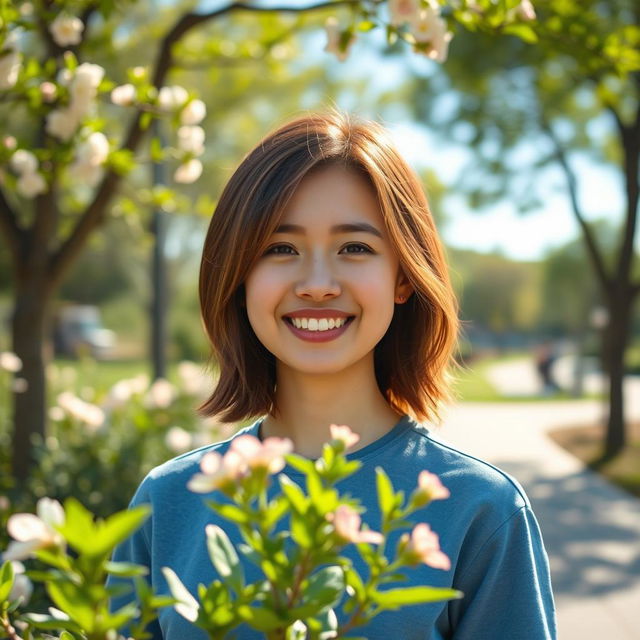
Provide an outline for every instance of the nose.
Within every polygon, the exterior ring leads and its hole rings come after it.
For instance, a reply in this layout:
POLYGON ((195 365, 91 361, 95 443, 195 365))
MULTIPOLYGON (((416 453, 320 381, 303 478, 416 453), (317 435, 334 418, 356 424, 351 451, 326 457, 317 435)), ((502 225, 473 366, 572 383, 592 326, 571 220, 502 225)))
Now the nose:
POLYGON ((324 257, 318 256, 314 256, 306 266, 303 274, 295 285, 295 294, 299 297, 316 301, 320 301, 338 296, 341 292, 341 288, 338 282, 335 278, 330 264, 324 257))

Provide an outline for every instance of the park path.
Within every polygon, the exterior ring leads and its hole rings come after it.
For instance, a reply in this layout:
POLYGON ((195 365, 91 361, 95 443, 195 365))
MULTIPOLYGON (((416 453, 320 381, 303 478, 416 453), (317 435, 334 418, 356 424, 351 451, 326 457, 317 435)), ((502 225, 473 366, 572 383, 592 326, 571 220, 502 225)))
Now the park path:
MULTIPOLYGON (((489 461, 514 476, 524 487, 530 498, 542 530, 550 560, 558 617, 559 640, 640 640, 640 501, 605 481, 552 441, 547 435, 548 430, 558 427, 599 422, 604 412, 602 404, 596 401, 571 401, 511 403, 462 403, 450 408, 444 417, 442 426, 435 430, 435 436, 465 451, 489 461)), ((530 383, 530 362, 514 361, 505 364, 506 370, 493 372, 494 378, 507 380, 512 391, 519 372, 530 383)), ((629 417, 640 418, 640 380, 634 379, 626 387, 629 417)))

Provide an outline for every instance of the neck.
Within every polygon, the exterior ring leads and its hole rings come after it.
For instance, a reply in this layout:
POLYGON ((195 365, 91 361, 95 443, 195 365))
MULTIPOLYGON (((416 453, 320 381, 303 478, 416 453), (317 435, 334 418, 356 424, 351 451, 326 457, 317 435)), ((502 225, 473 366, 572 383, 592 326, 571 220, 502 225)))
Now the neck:
POLYGON ((277 413, 266 416, 261 429, 263 438, 274 436, 291 438, 295 452, 309 458, 320 458, 323 444, 330 440, 329 424, 345 424, 360 436, 360 440, 350 451, 361 449, 384 435, 397 423, 400 415, 391 408, 378 388, 372 362, 363 361, 341 374, 321 375, 301 374, 278 364, 276 397, 277 413))

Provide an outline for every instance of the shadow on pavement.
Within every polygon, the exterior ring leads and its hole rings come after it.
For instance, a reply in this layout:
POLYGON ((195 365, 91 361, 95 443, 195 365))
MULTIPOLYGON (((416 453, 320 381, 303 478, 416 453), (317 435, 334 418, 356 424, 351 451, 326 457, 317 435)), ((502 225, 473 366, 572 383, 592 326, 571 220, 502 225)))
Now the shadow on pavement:
POLYGON ((561 477, 541 477, 539 470, 533 463, 496 460, 495 464, 518 479, 525 488, 540 524, 550 560, 555 597, 572 596, 599 596, 615 591, 640 588, 640 500, 606 483, 591 471, 585 470, 561 477))

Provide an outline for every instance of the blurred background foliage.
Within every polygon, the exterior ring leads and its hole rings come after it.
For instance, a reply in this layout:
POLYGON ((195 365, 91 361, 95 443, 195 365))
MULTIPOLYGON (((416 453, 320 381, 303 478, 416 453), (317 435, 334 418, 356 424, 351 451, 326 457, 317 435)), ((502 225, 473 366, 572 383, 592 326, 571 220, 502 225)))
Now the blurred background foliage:
MULTIPOLYGON (((92 239, 60 289, 57 302, 98 305, 105 326, 117 334, 116 348, 107 361, 55 359, 48 369, 50 433, 37 444, 38 470, 25 487, 11 484, 8 459, 10 374, 0 370, 0 493, 11 496, 11 510, 30 510, 38 496, 61 499, 76 494, 99 516, 125 507, 142 477, 152 467, 185 450, 229 435, 229 427, 198 419, 195 408, 213 382, 215 371, 199 377, 209 352, 200 323, 196 285, 200 250, 217 195, 244 153, 271 128, 300 111, 337 106, 389 122, 408 121, 428 131, 434 144, 414 153, 440 229, 444 230, 455 215, 460 195, 479 216, 501 201, 531 216, 565 185, 548 172, 556 159, 551 141, 540 135, 541 113, 554 121, 558 133, 571 152, 596 164, 616 166, 621 160, 613 123, 603 115, 596 88, 566 75, 566 59, 512 38, 498 39, 457 31, 445 71, 392 45, 374 54, 375 44, 357 43, 358 55, 346 65, 328 64, 320 28, 323 16, 231 15, 193 33, 176 48, 178 66, 170 82, 196 88, 207 105, 204 178, 183 190, 184 197, 171 193, 160 199, 170 221, 165 254, 168 265, 170 387, 164 385, 165 399, 156 397, 149 376, 150 257, 153 241, 150 229, 152 203, 159 200, 147 167, 137 169, 113 204, 108 221, 92 239), (439 151, 446 142, 464 147, 465 161, 458 171, 443 172, 439 151), (82 405, 64 393, 103 410, 103 420, 82 413, 82 405)), ((550 338, 578 346, 584 355, 599 356, 600 336, 591 316, 604 302, 582 241, 578 236, 535 259, 518 260, 501 253, 449 247, 449 256, 464 327, 460 348, 460 362, 475 363, 516 352, 532 358, 532 346, 550 338)), ((127 67, 148 64, 156 51, 149 46, 191 2, 161 3, 131 2, 124 25, 115 18, 102 33, 106 41, 92 40, 91 60, 108 68, 112 78, 125 83, 127 67)), ((10 348, 8 323, 12 294, 8 250, 0 236, 0 351, 10 348)), ((591 223, 607 265, 614 264, 618 240, 616 219, 603 196, 601 217, 591 223)), ((626 371, 640 373, 640 311, 635 308, 626 371)), ((500 399, 477 364, 474 399, 500 399)), ((79 191, 78 202, 62 210, 79 210, 87 196, 79 191)), ((111 134, 121 133, 115 106, 111 134)), ((636 281, 640 261, 635 257, 636 281)))

